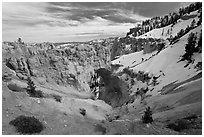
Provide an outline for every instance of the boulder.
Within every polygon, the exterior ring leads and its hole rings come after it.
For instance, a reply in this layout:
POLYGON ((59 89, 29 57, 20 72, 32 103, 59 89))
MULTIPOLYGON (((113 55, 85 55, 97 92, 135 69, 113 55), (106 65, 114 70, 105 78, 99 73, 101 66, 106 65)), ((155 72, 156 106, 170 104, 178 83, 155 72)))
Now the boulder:
POLYGON ((26 91, 27 85, 26 83, 15 79, 14 79, 10 81, 7 86, 9 89, 15 92, 22 92, 26 91))
POLYGON ((42 77, 37 77, 36 80, 39 84, 44 85, 46 82, 46 78, 42 77))
POLYGON ((39 66, 40 62, 39 64, 39 61, 37 57, 31 57, 33 58, 29 58, 27 61, 27 64, 32 68, 39 66))
POLYGON ((5 82, 7 82, 13 79, 14 78, 18 78, 16 76, 16 72, 15 71, 10 69, 4 65, 2 67, 2 80, 5 82))
POLYGON ((5 73, 7 74, 3 74, 2 79, 2 81, 7 82, 11 80, 12 80, 12 74, 5 73))
POLYGON ((10 58, 6 60, 6 66, 13 70, 17 70, 18 69, 18 65, 16 59, 17 58, 10 58))

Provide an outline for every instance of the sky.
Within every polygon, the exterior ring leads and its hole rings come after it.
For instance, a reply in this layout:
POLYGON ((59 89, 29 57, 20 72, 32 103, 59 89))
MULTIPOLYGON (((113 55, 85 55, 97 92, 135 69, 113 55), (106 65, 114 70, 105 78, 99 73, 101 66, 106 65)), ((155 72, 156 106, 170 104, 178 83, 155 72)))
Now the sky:
POLYGON ((162 16, 170 12, 177 11, 181 6, 186 5, 186 3, 166 2, 126 2, 82 2, 19 2, 2 2, 2 41, 15 41, 20 36, 24 42, 58 42, 89 41, 89 40, 106 38, 110 37, 125 36, 131 27, 134 27, 137 23, 149 18, 156 16, 162 16))

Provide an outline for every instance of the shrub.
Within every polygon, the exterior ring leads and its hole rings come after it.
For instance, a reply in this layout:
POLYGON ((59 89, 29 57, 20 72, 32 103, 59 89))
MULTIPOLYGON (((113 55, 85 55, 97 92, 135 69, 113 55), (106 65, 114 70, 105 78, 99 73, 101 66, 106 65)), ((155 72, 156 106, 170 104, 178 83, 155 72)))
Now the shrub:
POLYGON ((34 117, 24 116, 22 115, 13 120, 9 122, 9 124, 15 126, 15 127, 17 131, 18 132, 22 134, 29 134, 40 133, 44 128, 43 124, 37 119, 34 117))
POLYGON ((152 123, 153 121, 151 108, 149 107, 147 107, 144 113, 144 116, 142 118, 142 122, 145 123, 152 123))
MULTIPOLYGON (((148 73, 146 73, 143 71, 138 71, 138 73, 133 72, 133 70, 128 68, 124 68, 122 72, 123 73, 128 74, 131 78, 135 78, 139 81, 146 82, 148 83, 149 82, 151 78, 148 73)), ((134 82, 133 80, 133 82, 132 85, 134 82)))
POLYGON ((182 119, 175 122, 176 123, 171 123, 167 125, 167 128, 169 128, 179 132, 185 129, 188 129, 189 128, 189 124, 191 123, 187 122, 187 120, 184 120, 182 119))
POLYGON ((202 62, 198 62, 195 67, 197 70, 202 70, 202 62))
POLYGON ((106 128, 99 124, 96 124, 94 130, 96 132, 101 132, 103 135, 106 134, 107 130, 106 132, 106 128))
POLYGON ((58 102, 61 102, 62 97, 58 95, 52 95, 54 99, 58 102))
POLYGON ((127 74, 132 78, 134 78, 136 76, 133 71, 133 70, 128 68, 124 68, 123 71, 123 72, 127 74))
POLYGON ((84 117, 86 114, 86 110, 82 108, 78 109, 80 110, 80 115, 81 113, 84 117))

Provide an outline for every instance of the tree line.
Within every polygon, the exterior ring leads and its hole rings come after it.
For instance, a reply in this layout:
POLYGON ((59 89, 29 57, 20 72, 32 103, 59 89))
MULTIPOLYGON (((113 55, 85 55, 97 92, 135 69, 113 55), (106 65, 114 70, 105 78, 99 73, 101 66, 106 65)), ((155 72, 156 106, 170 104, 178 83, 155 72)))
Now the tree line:
MULTIPOLYGON (((161 16, 154 17, 150 19, 148 19, 144 21, 142 21, 142 23, 137 25, 136 27, 132 28, 130 28, 130 30, 127 34, 127 36, 132 34, 133 37, 136 37, 146 33, 152 30, 157 28, 161 28, 167 26, 171 24, 176 24, 178 19, 179 19, 184 15, 187 13, 189 14, 191 12, 198 10, 202 8, 202 2, 195 2, 197 3, 193 3, 186 7, 181 8, 180 7, 179 12, 168 13, 170 14, 160 17, 161 16)), ((201 16, 202 18, 202 15, 201 16)))

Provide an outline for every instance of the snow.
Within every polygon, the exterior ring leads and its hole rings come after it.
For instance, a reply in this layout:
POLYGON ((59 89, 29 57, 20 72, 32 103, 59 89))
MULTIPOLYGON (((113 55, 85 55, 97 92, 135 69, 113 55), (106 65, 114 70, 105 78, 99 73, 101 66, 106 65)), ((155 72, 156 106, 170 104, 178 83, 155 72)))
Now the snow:
MULTIPOLYGON (((199 33, 201 29, 201 26, 191 31, 180 39, 180 41, 175 44, 171 47, 170 45, 156 56, 146 62, 142 63, 142 64, 137 66, 134 68, 133 68, 136 72, 140 70, 144 70, 146 72, 153 74, 157 76, 159 75, 160 70, 166 75, 164 76, 159 78, 158 80, 160 84, 156 86, 157 87, 153 90, 160 90, 163 88, 162 87, 175 81, 180 82, 192 77, 197 74, 195 69, 191 68, 192 69, 186 68, 184 68, 186 62, 183 61, 178 63, 180 56, 182 56, 184 54, 185 46, 189 33, 194 32, 194 33, 197 32, 199 33)), ((199 62, 197 61, 201 59, 201 54, 197 55, 196 54, 195 62, 199 62)))
MULTIPOLYGON (((127 67, 132 70, 136 73, 139 71, 144 71, 148 73, 155 75, 153 76, 157 76, 161 75, 157 80, 159 83, 158 85, 154 86, 154 90, 146 94, 152 94, 156 95, 164 86, 169 84, 173 82, 177 82, 176 83, 184 81, 194 76, 198 73, 196 69, 193 67, 195 66, 197 62, 201 62, 202 60, 202 55, 198 53, 193 54, 194 61, 195 59, 194 63, 185 68, 183 67, 188 63, 185 61, 178 62, 183 54, 185 53, 185 45, 187 42, 188 37, 191 32, 196 33, 198 37, 202 29, 202 26, 199 26, 189 32, 182 37, 181 37, 179 41, 173 45, 171 45, 167 44, 165 49, 160 52, 160 53, 156 55, 151 58, 150 57, 155 54, 155 52, 147 54, 143 54, 143 51, 133 53, 126 55, 124 55, 117 59, 112 61, 112 64, 118 64, 123 65, 117 71, 117 72, 122 71, 123 68, 127 67), (142 58, 147 59, 149 60, 145 61, 141 62, 142 58), (162 75, 161 74, 161 72, 164 73, 164 76, 162 75)), ((172 31, 172 35, 174 35, 178 33, 182 28, 185 29, 187 25, 190 25, 193 19, 197 20, 197 17, 193 18, 189 18, 188 20, 182 20, 173 26, 172 31)), ((153 30, 139 37, 149 37, 150 35, 155 38, 162 38, 161 33, 163 29, 166 31, 170 28, 171 25, 168 26, 163 28, 153 30)), ((196 12, 194 12, 189 15, 193 15, 197 13, 196 12)), ((164 35, 163 38, 165 37, 164 35)))
MULTIPOLYGON (((165 27, 157 29, 154 29, 149 32, 135 38, 150 38, 148 37, 157 38, 161 38, 165 39, 170 37, 170 35, 174 36, 182 29, 186 30, 185 29, 189 24, 189 27, 194 18, 196 22, 198 21, 198 17, 196 16, 185 20, 179 19, 177 23, 172 27, 172 31, 170 31, 171 29, 171 25, 169 25, 165 27), (169 35, 166 35, 168 28, 170 32, 169 35), (161 35, 163 30, 164 30, 164 34, 163 36, 161 35)), ((143 51, 139 51, 141 52, 137 52, 126 55, 124 55, 117 59, 112 61, 112 64, 119 64, 124 66, 122 67, 120 67, 118 71, 118 72, 122 70, 126 67, 130 67, 131 68, 140 64, 142 60, 143 57, 144 61, 146 59, 148 59, 157 52, 157 51, 147 54, 143 54, 143 51)), ((159 65, 163 63, 158 64, 157 60, 158 61, 159 60, 159 62, 166 62, 169 56, 172 56, 173 53, 176 57, 177 57, 183 54, 184 52, 183 48, 174 48, 176 49, 171 49, 173 50, 170 54, 170 55, 167 54, 167 56, 160 55, 158 58, 157 56, 158 60, 154 58, 155 62, 150 65, 154 66, 158 66, 154 69, 158 70, 158 68, 162 69, 162 67, 164 67, 163 69, 166 67, 164 66, 159 66, 159 65), (162 58, 159 57, 163 56, 162 57, 162 58), (156 63, 157 65, 154 64, 156 63), (178 50, 180 51, 177 51, 178 50)), ((184 45, 186 44, 181 41, 185 42, 187 41, 188 33, 187 35, 186 33, 185 38, 182 39, 182 37, 178 43, 180 43, 180 45, 184 45)), ((194 11, 189 14, 185 15, 188 16, 197 15, 197 11, 194 11)), ((153 68, 147 64, 148 68, 151 69, 153 68)), ((177 60, 177 58, 173 58, 171 59, 173 60, 177 60)), ((130 47, 128 46, 130 45, 126 45, 126 48, 130 47)), ((166 45, 165 47, 169 46, 170 45, 166 45)), ((165 52, 161 54, 166 54, 165 52)), ((146 71, 148 72, 149 70, 147 69, 146 71)), ((143 62, 142 64, 144 64, 143 62)))
MULTIPOLYGON (((178 23, 175 24, 173 28, 172 26, 172 32, 171 29, 171 24, 167 26, 162 28, 154 29, 140 36, 136 37, 137 38, 149 38, 147 37, 151 38, 149 37, 154 38, 161 38, 165 39, 170 37, 170 35, 174 36, 182 29, 186 30, 184 29, 189 25, 190 27, 190 25, 194 18, 196 22, 198 21, 198 17, 196 16, 196 17, 188 19, 189 20, 184 20, 180 19, 179 18, 178 23), (167 34, 167 33, 169 29, 169 34, 167 34), (162 36, 162 34, 163 30, 164 32, 162 36)), ((192 13, 185 15, 187 16, 197 15, 197 11, 193 11, 195 12, 190 12, 192 13)))
POLYGON ((142 57, 144 60, 149 58, 157 52, 155 50, 154 52, 147 54, 143 54, 143 51, 141 51, 139 52, 132 53, 130 54, 124 55, 117 59, 112 61, 112 64, 119 64, 124 66, 120 68, 119 71, 126 67, 132 67, 142 62, 142 57))

